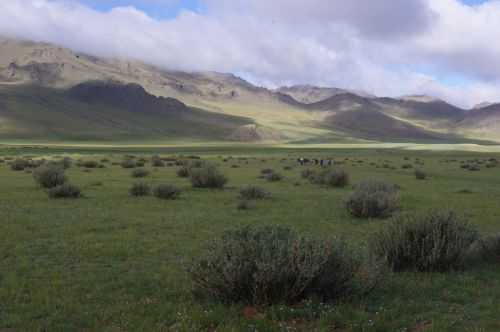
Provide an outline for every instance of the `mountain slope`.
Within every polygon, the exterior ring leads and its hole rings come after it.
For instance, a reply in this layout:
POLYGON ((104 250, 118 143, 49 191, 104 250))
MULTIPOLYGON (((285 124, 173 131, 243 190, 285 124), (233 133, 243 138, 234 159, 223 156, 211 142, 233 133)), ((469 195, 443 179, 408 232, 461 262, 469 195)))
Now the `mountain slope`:
POLYGON ((75 139, 131 139, 139 137, 211 139, 220 140, 226 139, 291 142, 303 141, 340 142, 345 136, 352 140, 367 138, 380 141, 395 139, 410 141, 422 138, 438 141, 454 139, 458 133, 467 138, 498 138, 489 126, 478 131, 471 122, 480 120, 465 121, 468 112, 441 101, 413 95, 402 99, 379 98, 359 92, 340 89, 305 86, 282 88, 275 91, 256 86, 234 75, 214 72, 183 72, 163 69, 136 61, 102 58, 72 51, 56 45, 0 38, 0 138, 42 138, 46 135, 75 139), (127 87, 97 86, 85 82, 119 82, 127 87), (62 119, 57 122, 51 120, 57 111, 62 119), (373 130, 373 122, 384 130, 373 130), (42 116, 44 112, 49 112, 47 117, 42 116))
POLYGON ((476 137, 494 139, 500 140, 500 104, 488 104, 487 106, 473 110, 467 113, 463 120, 459 122, 457 126, 462 130, 465 130, 473 133, 476 137))
POLYGON ((0 88, 0 137, 6 139, 32 139, 80 141, 158 140, 166 142, 170 140, 205 140, 218 141, 231 139, 231 135, 242 126, 252 124, 252 120, 212 113, 188 107, 175 99, 159 98, 146 93, 140 86, 119 84, 106 82, 91 82, 78 85, 68 91, 36 86, 10 86, 0 88))

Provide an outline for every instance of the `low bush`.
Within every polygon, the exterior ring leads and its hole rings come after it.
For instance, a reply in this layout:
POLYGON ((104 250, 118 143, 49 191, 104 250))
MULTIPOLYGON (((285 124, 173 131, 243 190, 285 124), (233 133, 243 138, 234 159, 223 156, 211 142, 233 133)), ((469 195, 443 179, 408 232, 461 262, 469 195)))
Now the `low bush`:
POLYGON ((148 196, 151 194, 151 188, 149 184, 143 182, 139 182, 134 184, 133 185, 129 190, 130 195, 135 197, 148 196))
POLYGON ((59 186, 49 189, 48 192, 49 197, 54 199, 65 198, 69 198, 74 199, 79 198, 82 196, 80 188, 78 186, 67 183, 66 183, 59 186))
POLYGON ((69 157, 64 157, 61 161, 57 162, 62 166, 63 169, 67 169, 71 168, 72 164, 72 159, 69 157))
POLYGON ((386 263, 394 271, 444 272, 462 267, 469 249, 476 239, 477 235, 475 229, 462 218, 452 211, 430 211, 422 214, 403 214, 394 218, 391 223, 373 235, 370 244, 370 251, 386 263))
POLYGON ((27 168, 31 168, 31 161, 26 159, 18 158, 19 159, 15 159, 10 165, 10 168, 14 171, 22 171, 26 169, 27 168))
POLYGON ((316 173, 314 170, 308 169, 304 169, 301 173, 301 177, 304 179, 309 179, 313 177, 315 177, 316 173))
POLYGON ((82 166, 89 169, 98 168, 99 164, 97 161, 91 160, 86 160, 81 163, 81 167, 82 166))
POLYGON ((260 175, 266 175, 274 173, 274 170, 269 168, 264 168, 266 169, 262 169, 260 173, 262 174, 260 175))
POLYGON ((135 168, 136 166, 136 162, 134 160, 130 159, 126 159, 121 162, 121 167, 127 169, 135 168))
POLYGON ((63 167, 51 166, 42 166, 34 170, 33 175, 35 182, 43 188, 51 188, 59 186, 63 184, 67 181, 63 167))
POLYGON ((345 187, 350 184, 350 179, 348 173, 343 170, 337 169, 327 170, 314 174, 309 177, 310 181, 314 183, 331 187, 345 187))
POLYGON ((165 162, 159 157, 153 157, 152 160, 152 166, 155 167, 163 167, 165 166, 165 162))
POLYGON ((190 180, 193 187, 198 188, 213 188, 222 189, 228 181, 226 177, 220 172, 218 168, 212 165, 205 165, 204 167, 192 169, 190 172, 190 180))
POLYGON ((209 166, 207 163, 202 160, 192 160, 188 161, 184 161, 179 163, 181 167, 177 170, 177 176, 182 178, 186 178, 190 176, 192 171, 195 169, 201 169, 207 166, 209 166))
POLYGON ((415 172, 415 176, 417 180, 425 180, 427 178, 427 174, 422 170, 420 169, 416 169, 415 172))
POLYGON ((243 199, 239 201, 237 207, 238 210, 250 210, 256 208, 255 201, 243 199))
POLYGON ((154 196, 161 199, 168 200, 174 200, 178 198, 181 194, 181 190, 177 187, 173 185, 170 185, 167 184, 163 185, 159 185, 155 187, 154 192, 154 196))
POLYGON ((243 187, 240 191, 240 198, 244 200, 261 200, 266 199, 271 197, 271 193, 267 191, 260 187, 256 186, 245 186, 247 187, 243 187))
POLYGON ((178 177, 185 178, 189 177, 190 173, 190 170, 188 166, 181 166, 177 171, 176 173, 178 177))
POLYGON ((190 267, 189 272, 194 284, 195 294, 228 303, 244 303, 254 305, 291 304, 313 297, 326 301, 336 301, 348 298, 371 288, 373 284, 368 285, 367 279, 359 276, 367 274, 360 257, 348 248, 345 242, 337 239, 329 241, 303 237, 286 228, 278 227, 269 227, 259 228, 248 227, 224 233, 221 239, 211 243, 202 257, 194 261, 190 267))
POLYGON ((495 263, 500 263, 500 234, 494 234, 496 235, 491 235, 480 239, 477 243, 476 247, 478 260, 495 263))
POLYGON ((359 184, 355 187, 355 191, 349 197, 346 201, 346 208, 354 217, 361 218, 383 218, 391 216, 400 206, 400 198, 398 188, 394 185, 378 181, 367 181, 359 184))
POLYGON ((274 172, 273 173, 269 173, 264 176, 265 179, 270 182, 278 182, 282 180, 283 180, 283 176, 281 174, 274 172))
POLYGON ((133 178, 142 178, 147 177, 150 173, 149 171, 143 168, 137 168, 133 170, 131 174, 133 178))

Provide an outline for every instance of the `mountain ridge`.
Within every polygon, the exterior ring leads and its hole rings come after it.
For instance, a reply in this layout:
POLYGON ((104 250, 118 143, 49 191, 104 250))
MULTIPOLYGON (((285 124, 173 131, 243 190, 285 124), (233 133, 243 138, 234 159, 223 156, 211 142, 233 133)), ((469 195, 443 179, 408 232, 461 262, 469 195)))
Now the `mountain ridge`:
MULTIPOLYGON (((423 138, 441 141, 460 136, 464 139, 497 139, 497 135, 488 130, 482 130, 480 134, 472 123, 480 117, 470 115, 472 111, 462 109, 438 99, 426 96, 409 96, 398 98, 378 97, 361 92, 337 88, 317 87, 310 85, 299 85, 274 89, 256 86, 234 74, 214 72, 186 72, 164 69, 136 61, 104 58, 73 51, 53 44, 3 39, 0 43, 0 88, 35 85, 69 92, 84 83, 88 89, 90 82, 119 82, 131 91, 143 95, 147 93, 159 99, 146 98, 141 102, 141 96, 136 95, 135 99, 127 101, 127 92, 122 97, 123 103, 113 105, 114 108, 129 109, 134 102, 139 103, 132 108, 138 110, 157 109, 157 101, 177 103, 177 108, 198 109, 209 114, 248 119, 252 121, 244 124, 227 137, 253 138, 257 141, 304 141, 308 140, 321 141, 333 137, 350 140, 375 140, 384 141, 388 139, 411 140, 423 138), (370 118, 375 119, 382 131, 370 130, 370 118)), ((106 101, 107 95, 100 95, 101 101, 106 101)), ((481 122, 486 117, 494 115, 483 115, 481 122)))

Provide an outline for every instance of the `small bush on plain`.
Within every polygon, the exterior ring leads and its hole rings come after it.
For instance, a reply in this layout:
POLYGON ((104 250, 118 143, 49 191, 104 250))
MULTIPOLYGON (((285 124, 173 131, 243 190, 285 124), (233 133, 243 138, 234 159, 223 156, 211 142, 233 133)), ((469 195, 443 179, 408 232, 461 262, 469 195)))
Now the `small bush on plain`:
POLYGON ((425 180, 427 178, 427 174, 422 170, 420 169, 416 169, 415 172, 415 176, 417 180, 425 180))
POLYGON ((133 170, 131 174, 133 178, 142 178, 147 177, 150 173, 149 171, 143 168, 137 168, 133 170))
POLYGON ((281 174, 274 172, 273 173, 269 173, 264 176, 265 179, 270 182, 278 182, 282 180, 283 180, 283 176, 281 174))
POLYGON ((394 185, 378 181, 366 181, 357 185, 354 192, 350 195, 346 201, 346 208, 354 217, 361 218, 385 218, 391 216, 394 212, 400 208, 400 197, 398 188, 394 185))
POLYGON ((43 188, 51 188, 59 186, 65 183, 67 179, 63 168, 52 165, 53 166, 42 166, 34 170, 33 175, 35 182, 43 188))
POLYGON ((222 189, 228 181, 226 177, 222 174, 218 168, 212 165, 207 165, 201 168, 192 169, 190 173, 190 177, 191 183, 194 188, 211 188, 222 189))
POLYGON ((474 228, 465 220, 452 211, 431 211, 421 214, 405 214, 395 217, 390 224, 386 226, 380 231, 374 234, 370 243, 370 251, 388 265, 394 271, 444 272, 462 267, 467 255, 468 250, 477 238, 477 234, 474 228))
POLYGON ((121 162, 121 167, 127 169, 135 168, 136 166, 136 162, 134 160, 130 159, 127 159, 121 162))
POLYGON ((140 182, 133 184, 129 191, 130 195, 135 197, 148 196, 151 194, 151 188, 149 184, 143 182, 140 182))
POLYGON ((80 188, 77 186, 69 183, 65 183, 61 185, 56 187, 54 187, 49 189, 48 192, 49 197, 55 199, 65 198, 72 199, 80 198, 82 196, 80 188))
POLYGON ((240 189, 240 198, 244 200, 261 200, 266 199, 271 197, 271 195, 269 192, 262 188, 257 186, 246 186, 240 189))
POLYGON ((177 187, 173 185, 163 184, 165 185, 159 185, 154 188, 154 196, 161 199, 168 200, 174 200, 178 198, 181 194, 181 190, 177 187))

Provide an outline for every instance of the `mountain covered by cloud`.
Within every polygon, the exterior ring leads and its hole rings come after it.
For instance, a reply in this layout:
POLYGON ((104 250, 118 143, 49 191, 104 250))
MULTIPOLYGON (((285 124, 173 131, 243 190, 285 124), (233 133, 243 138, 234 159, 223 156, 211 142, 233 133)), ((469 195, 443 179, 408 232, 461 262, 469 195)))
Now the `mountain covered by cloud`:
POLYGON ((458 0, 407 0, 403 1, 325 0, 302 1, 298 0, 200 0, 199 10, 188 7, 172 18, 159 18, 150 12, 140 10, 139 3, 162 1, 166 7, 174 0, 148 0, 122 1, 110 10, 97 10, 82 1, 42 0, 10 0, 3 3, 0 13, 0 34, 60 44, 82 52, 109 57, 132 58, 173 70, 233 72, 255 83, 269 87, 297 84, 310 84, 366 91, 378 95, 396 96, 412 94, 425 94, 445 99, 463 107, 470 107, 484 101, 500 101, 500 45, 495 42, 500 32, 500 1, 492 0, 471 6, 458 0))

